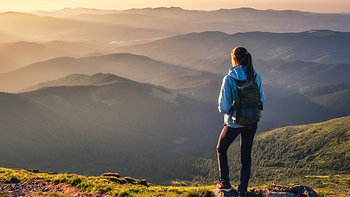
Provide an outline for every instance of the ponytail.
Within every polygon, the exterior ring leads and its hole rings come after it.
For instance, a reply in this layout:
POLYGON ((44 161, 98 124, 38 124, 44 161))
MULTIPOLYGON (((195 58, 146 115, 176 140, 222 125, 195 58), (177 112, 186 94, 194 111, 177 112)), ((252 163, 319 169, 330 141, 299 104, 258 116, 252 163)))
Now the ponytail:
POLYGON ((247 70, 247 78, 246 83, 242 86, 241 87, 237 86, 241 89, 242 89, 254 83, 255 81, 254 67, 253 66, 251 54, 244 48, 242 47, 236 47, 236 48, 232 50, 231 55, 232 59, 232 63, 235 65, 245 65, 247 70))

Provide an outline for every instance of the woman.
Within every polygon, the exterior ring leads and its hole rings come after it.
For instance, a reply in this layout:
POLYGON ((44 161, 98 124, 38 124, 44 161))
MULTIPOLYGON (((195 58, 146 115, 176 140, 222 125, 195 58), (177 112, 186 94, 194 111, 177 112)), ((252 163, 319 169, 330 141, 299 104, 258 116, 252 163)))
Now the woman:
POLYGON ((236 47, 231 53, 233 67, 229 71, 228 75, 224 77, 218 101, 218 108, 221 113, 224 113, 224 126, 220 135, 217 146, 218 162, 219 163, 220 179, 216 189, 223 191, 229 191, 233 189, 230 184, 229 175, 229 170, 227 156, 227 150, 232 142, 236 139, 236 138, 240 133, 241 159, 241 165, 242 163, 240 183, 237 190, 238 190, 239 197, 244 197, 247 190, 251 167, 251 152, 253 141, 257 127, 257 122, 250 125, 241 125, 236 123, 236 110, 234 104, 236 87, 238 86, 237 81, 245 81, 244 85, 238 88, 242 89, 256 82, 259 88, 261 98, 261 105, 263 105, 265 99, 260 75, 256 73, 253 67, 251 54, 244 48, 242 47, 236 47))

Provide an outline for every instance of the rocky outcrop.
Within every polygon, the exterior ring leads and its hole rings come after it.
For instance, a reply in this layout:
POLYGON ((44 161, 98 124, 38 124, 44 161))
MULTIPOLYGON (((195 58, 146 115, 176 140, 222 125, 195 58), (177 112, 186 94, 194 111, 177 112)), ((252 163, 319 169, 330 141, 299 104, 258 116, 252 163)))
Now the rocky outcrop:
MULTIPOLYGON (((246 196, 249 197, 322 197, 316 193, 312 188, 306 186, 300 185, 295 186, 291 187, 279 185, 270 185, 272 186, 267 189, 259 189, 255 188, 247 192, 246 196)), ((237 197, 238 195, 236 190, 232 190, 229 192, 224 192, 216 190, 212 190, 211 193, 211 197, 237 197)))

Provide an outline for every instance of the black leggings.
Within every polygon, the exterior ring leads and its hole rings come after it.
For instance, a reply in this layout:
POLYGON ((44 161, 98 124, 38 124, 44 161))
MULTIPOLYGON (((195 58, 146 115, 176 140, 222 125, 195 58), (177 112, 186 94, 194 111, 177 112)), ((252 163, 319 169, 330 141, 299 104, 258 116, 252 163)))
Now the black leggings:
POLYGON ((236 138, 240 133, 241 161, 242 166, 241 169, 241 173, 240 184, 238 187, 238 191, 243 192, 247 191, 248 183, 250 175, 251 167, 251 153, 253 142, 257 127, 257 123, 252 124, 250 129, 247 127, 237 128, 233 128, 226 126, 223 128, 218 141, 217 147, 218 163, 219 163, 220 179, 224 184, 229 182, 229 170, 227 156, 227 151, 232 142, 236 139, 236 138))

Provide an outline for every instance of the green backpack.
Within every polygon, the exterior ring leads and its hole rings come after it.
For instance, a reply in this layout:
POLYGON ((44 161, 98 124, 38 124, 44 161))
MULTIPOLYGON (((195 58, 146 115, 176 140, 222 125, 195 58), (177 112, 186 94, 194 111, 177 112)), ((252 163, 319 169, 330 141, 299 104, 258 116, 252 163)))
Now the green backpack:
POLYGON ((262 110, 261 96, 258 84, 255 82, 248 86, 242 89, 238 88, 238 86, 242 87, 245 83, 247 81, 240 81, 236 80, 236 81, 238 85, 236 88, 235 93, 235 102, 234 104, 236 108, 236 123, 240 124, 241 125, 250 125, 259 121, 260 115, 260 110, 262 110))

